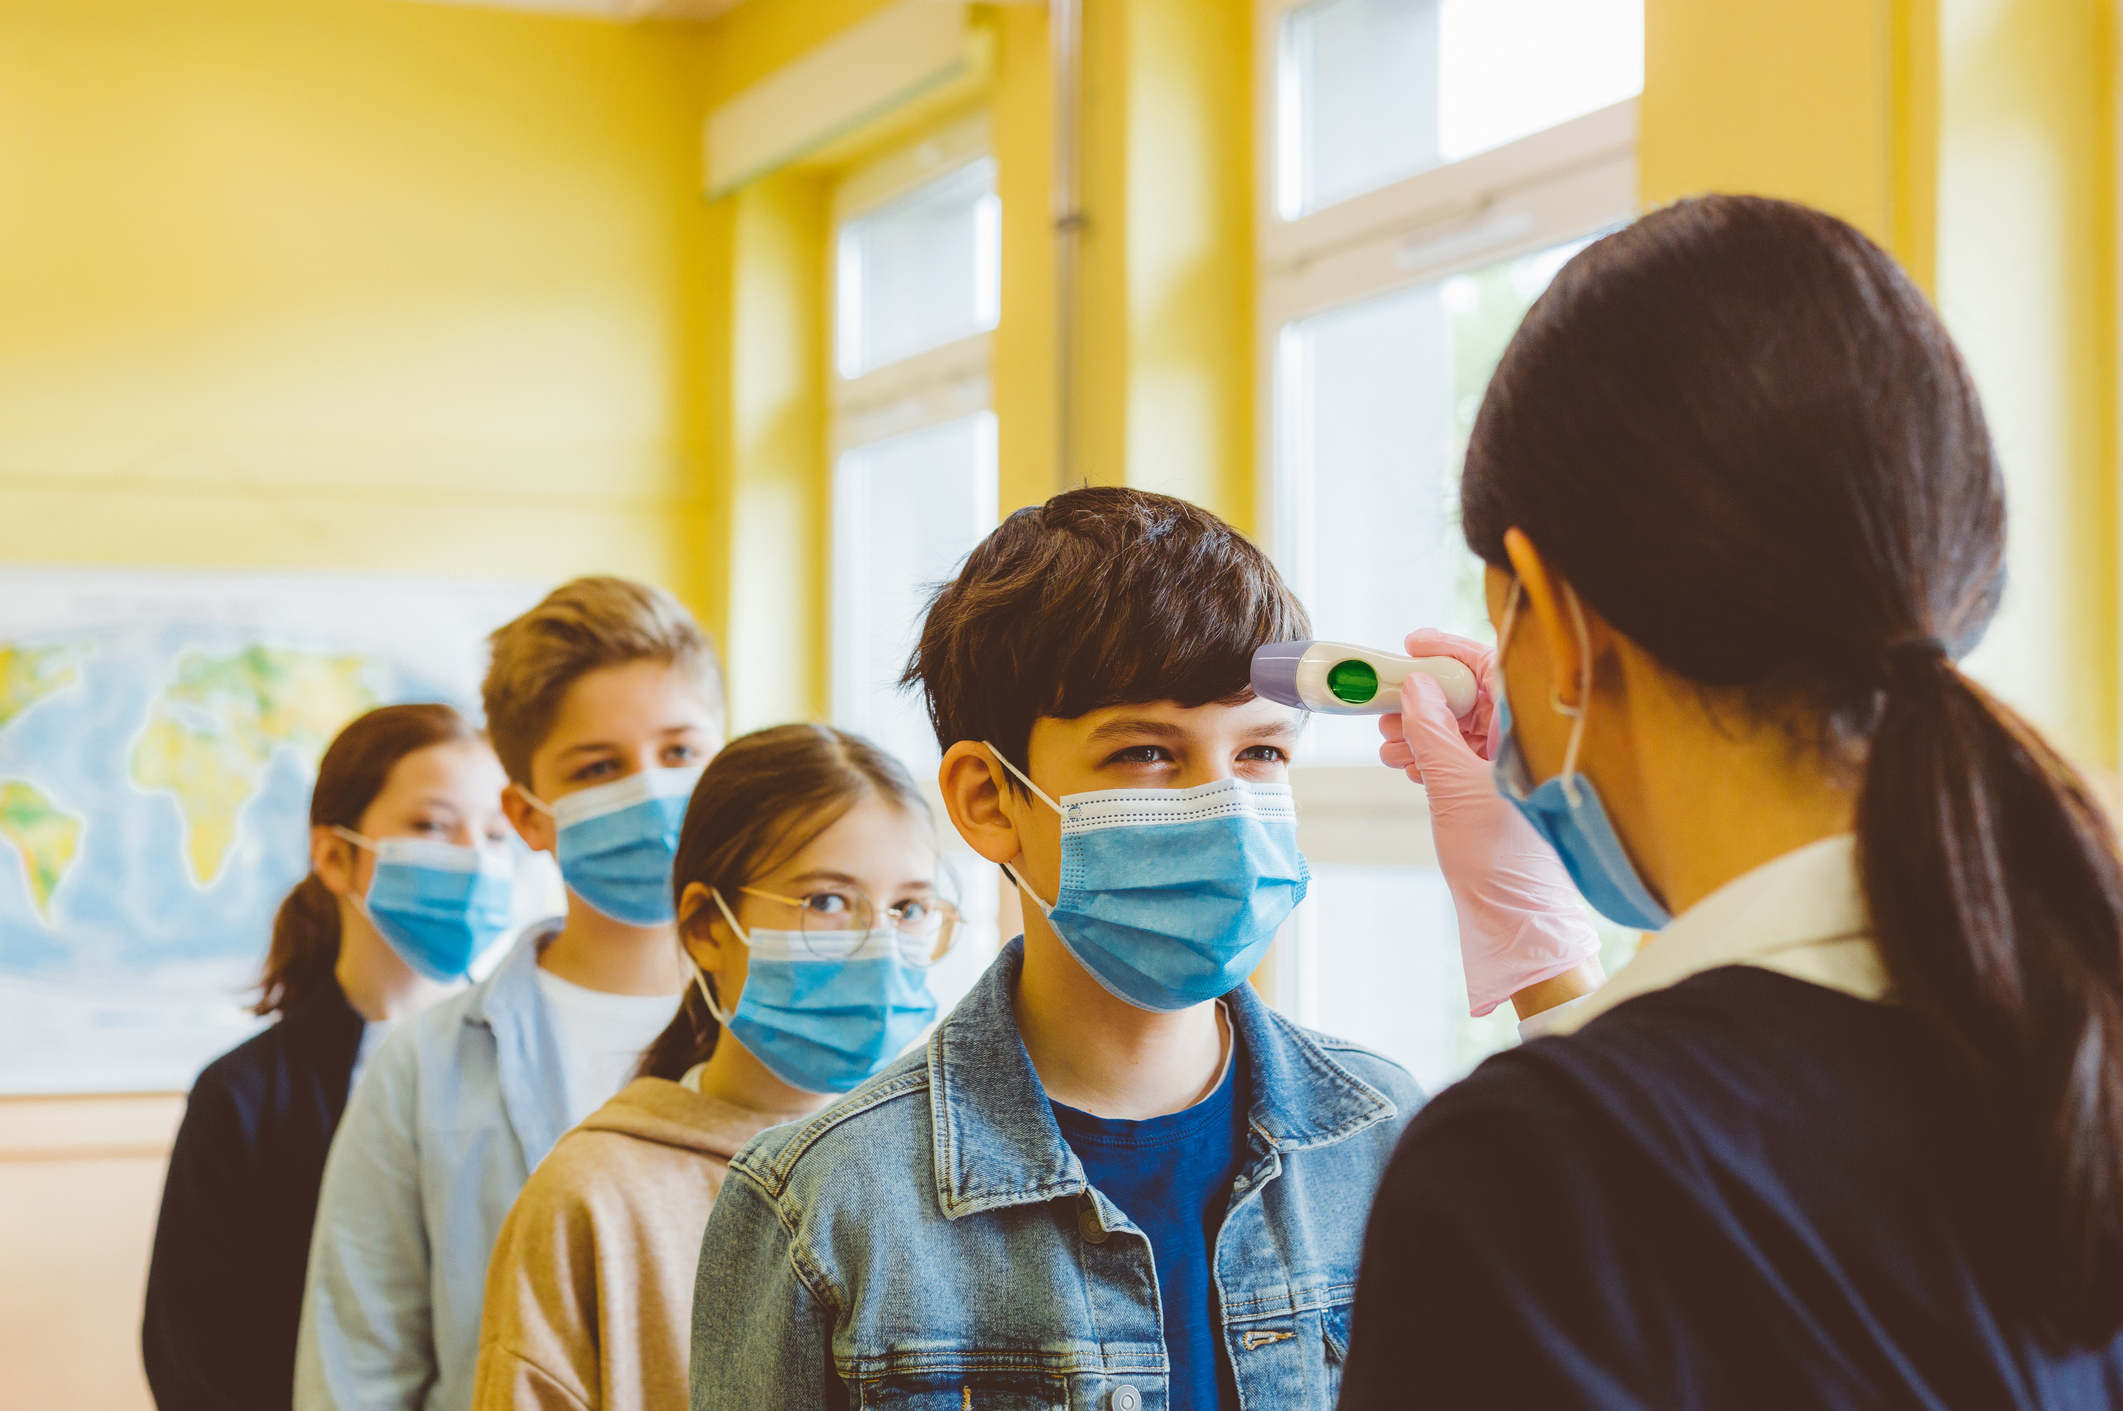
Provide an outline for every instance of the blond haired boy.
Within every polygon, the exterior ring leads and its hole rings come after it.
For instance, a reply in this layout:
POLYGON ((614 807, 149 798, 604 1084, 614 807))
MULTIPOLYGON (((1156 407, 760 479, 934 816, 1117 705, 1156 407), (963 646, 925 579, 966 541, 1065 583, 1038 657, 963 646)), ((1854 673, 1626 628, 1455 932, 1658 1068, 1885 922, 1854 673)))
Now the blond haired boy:
POLYGON ((510 780, 503 806, 527 846, 554 854, 569 892, 566 915, 530 929, 489 977, 405 1025, 378 1048, 349 1102, 326 1165, 310 1259, 296 1364, 295 1405, 303 1411, 396 1408, 460 1411, 470 1404, 487 1262, 500 1226, 524 1181, 561 1134, 620 1089, 645 1046, 670 1022, 683 982, 670 911, 669 868, 691 783, 725 737, 722 679, 710 644, 682 607, 661 591, 619 578, 572 580, 495 633, 483 693, 491 740, 510 780))

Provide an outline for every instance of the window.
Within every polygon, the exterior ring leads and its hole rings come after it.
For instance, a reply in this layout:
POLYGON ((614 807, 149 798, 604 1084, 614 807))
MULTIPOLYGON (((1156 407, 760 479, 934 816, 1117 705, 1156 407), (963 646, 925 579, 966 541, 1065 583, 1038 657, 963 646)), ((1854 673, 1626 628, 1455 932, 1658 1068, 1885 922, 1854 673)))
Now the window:
POLYGON ((950 577, 961 557, 997 523, 996 418, 984 410, 853 448, 840 455, 835 477, 834 713, 836 720, 882 745, 921 775, 933 772, 939 756, 928 719, 915 700, 899 692, 896 683, 909 658, 929 585, 950 577))
POLYGON ((899 756, 920 779, 933 772, 939 756, 920 706, 897 689, 927 594, 994 525, 997 511, 996 424, 989 406, 988 339, 999 305, 999 215, 992 160, 981 151, 985 127, 971 124, 883 162, 843 185, 834 241, 835 366, 831 669, 834 722, 873 739, 899 756))
MULTIPOLYGON (((898 689, 927 597, 998 521, 997 424, 990 404, 989 343, 999 310, 1000 213, 985 118, 975 118, 850 174, 835 191, 830 269, 833 314, 830 677, 833 723, 870 739, 897 757, 931 795, 940 753, 918 699, 898 689)), ((946 825, 939 834, 971 934, 928 980, 946 1012, 993 957, 1000 897, 993 866, 983 865, 946 825)))
MULTIPOLYGON (((1260 366, 1267 544, 1323 636, 1398 650, 1406 632, 1426 624, 1488 638, 1481 565, 1467 552, 1458 527, 1458 470, 1484 386, 1513 330, 1560 266, 1592 236, 1633 216, 1635 200, 1635 94, 1642 86, 1642 0, 1259 0, 1261 46, 1260 366)), ((1291 775, 1315 880, 1310 897, 1276 947, 1274 1000, 1302 1021, 1369 1043, 1403 1060, 1427 1086, 1448 1080, 1516 1035, 1508 1005, 1482 1022, 1467 1019, 1450 898, 1436 869, 1420 790, 1378 764, 1375 719, 1314 717, 1291 775)))
POLYGON ((1278 209, 1290 220, 1443 164, 1452 163, 1634 96, 1643 86, 1642 0, 1320 0, 1288 11, 1282 18, 1278 62, 1278 209))
POLYGON ((999 309, 999 211, 993 160, 981 157, 872 213, 844 222, 837 235, 837 358, 841 376, 847 379, 995 327, 999 309))

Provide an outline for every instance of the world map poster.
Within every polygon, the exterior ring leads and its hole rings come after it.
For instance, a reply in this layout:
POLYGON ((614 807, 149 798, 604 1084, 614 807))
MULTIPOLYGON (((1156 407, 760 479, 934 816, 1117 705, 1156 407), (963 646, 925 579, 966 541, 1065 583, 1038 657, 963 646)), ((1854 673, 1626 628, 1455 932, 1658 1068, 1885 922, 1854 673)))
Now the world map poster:
POLYGON ((308 869, 307 806, 318 758, 342 725, 374 705, 448 700, 475 717, 487 633, 537 600, 537 585, 167 572, 0 569, 0 1093, 185 1090, 204 1063, 257 1028, 248 1010, 278 902, 308 869))

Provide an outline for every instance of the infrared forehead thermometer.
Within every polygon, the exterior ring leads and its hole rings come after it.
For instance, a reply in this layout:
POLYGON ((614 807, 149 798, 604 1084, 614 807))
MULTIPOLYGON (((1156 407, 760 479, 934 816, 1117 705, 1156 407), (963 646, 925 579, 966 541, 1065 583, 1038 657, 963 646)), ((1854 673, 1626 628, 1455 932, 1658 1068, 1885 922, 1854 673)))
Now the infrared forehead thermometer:
POLYGON ((1251 685, 1258 697, 1316 713, 1348 715, 1381 715, 1400 711, 1400 684, 1413 673, 1427 674, 1438 682, 1455 717, 1465 717, 1475 708, 1478 684, 1472 670, 1452 657, 1415 658, 1342 643, 1320 641, 1272 643, 1256 649, 1251 663, 1251 685))

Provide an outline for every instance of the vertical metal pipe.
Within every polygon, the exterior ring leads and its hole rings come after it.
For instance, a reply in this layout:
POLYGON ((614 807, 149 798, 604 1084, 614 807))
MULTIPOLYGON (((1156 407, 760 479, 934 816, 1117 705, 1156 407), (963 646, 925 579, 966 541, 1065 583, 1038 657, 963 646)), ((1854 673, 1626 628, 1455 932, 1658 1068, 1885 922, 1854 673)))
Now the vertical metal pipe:
POLYGON ((1078 481, 1079 387, 1077 360, 1080 338, 1079 262, 1081 233, 1084 225, 1081 185, 1081 92, 1082 0, 1049 0, 1050 22, 1049 43, 1053 93, 1054 159, 1052 208, 1055 238, 1056 488, 1065 489, 1078 481))

